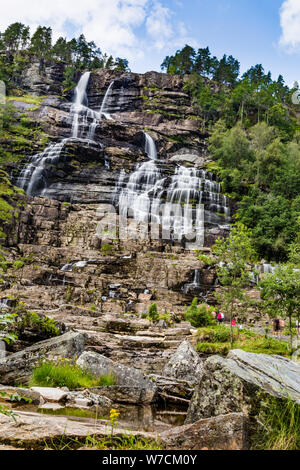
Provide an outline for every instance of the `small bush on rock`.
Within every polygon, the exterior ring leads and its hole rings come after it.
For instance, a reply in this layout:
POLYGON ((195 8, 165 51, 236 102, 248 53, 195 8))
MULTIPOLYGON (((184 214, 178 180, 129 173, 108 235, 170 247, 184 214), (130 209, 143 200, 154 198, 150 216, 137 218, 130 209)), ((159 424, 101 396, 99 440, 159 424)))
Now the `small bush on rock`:
POLYGON ((192 326, 196 328, 208 326, 214 323, 213 318, 211 313, 213 309, 204 304, 198 305, 198 299, 199 298, 195 297, 191 305, 187 310, 185 314, 185 319, 190 322, 192 326))
POLYGON ((159 316, 157 308, 157 304, 155 303, 154 303, 149 307, 148 315, 151 322, 152 321, 154 323, 158 323, 159 319, 159 316))

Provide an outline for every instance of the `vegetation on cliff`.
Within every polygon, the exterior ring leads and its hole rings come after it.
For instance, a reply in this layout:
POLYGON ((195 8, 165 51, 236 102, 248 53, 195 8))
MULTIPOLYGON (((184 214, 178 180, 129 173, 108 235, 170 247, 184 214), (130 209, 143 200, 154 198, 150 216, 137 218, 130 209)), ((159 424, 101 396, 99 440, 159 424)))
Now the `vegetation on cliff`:
POLYGON ((297 106, 292 104, 292 95, 298 87, 297 83, 291 91, 285 84, 281 75, 274 82, 270 72, 266 73, 262 65, 258 64, 252 67, 240 77, 239 62, 232 57, 225 56, 219 61, 216 57, 212 57, 209 48, 196 50, 187 46, 174 55, 165 59, 161 67, 171 74, 185 75, 185 89, 192 95, 206 128, 210 131, 209 150, 214 162, 211 166, 211 170, 218 173, 223 183, 223 190, 238 202, 238 219, 252 230, 254 247, 264 259, 286 261, 290 249, 299 250, 300 208, 300 139, 300 129, 297 117, 297 106))
POLYGON ((17 22, 8 26, 6 30, 0 34, 0 79, 5 82, 8 90, 18 86, 19 81, 22 74, 34 57, 40 60, 40 69, 43 70, 46 61, 60 62, 66 64, 64 79, 65 88, 69 88, 75 85, 73 79, 76 70, 112 69, 122 71, 129 71, 127 59, 118 58, 114 59, 101 51, 94 41, 88 42, 83 34, 69 41, 65 38, 61 37, 53 44, 51 27, 39 26, 31 37, 30 34, 30 28, 22 23, 17 22))

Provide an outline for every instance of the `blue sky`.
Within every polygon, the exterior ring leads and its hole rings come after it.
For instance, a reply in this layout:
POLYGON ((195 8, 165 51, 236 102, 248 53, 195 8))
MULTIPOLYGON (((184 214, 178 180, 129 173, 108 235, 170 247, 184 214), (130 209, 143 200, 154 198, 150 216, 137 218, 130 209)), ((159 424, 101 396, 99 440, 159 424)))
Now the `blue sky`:
POLYGON ((52 26, 55 40, 59 35, 70 37, 84 32, 88 40, 95 40, 102 50, 117 56, 129 58, 131 69, 135 72, 143 72, 153 70, 160 70, 160 65, 165 56, 172 54, 187 43, 196 48, 209 46, 213 54, 221 57, 224 53, 232 55, 240 61, 242 73, 252 65, 262 63, 267 71, 271 70, 274 79, 281 73, 290 86, 295 80, 300 81, 300 0, 83 0, 11 0, 1 7, 0 26, 1 32, 9 24, 16 21, 21 21, 31 26, 32 32, 40 24, 52 26))

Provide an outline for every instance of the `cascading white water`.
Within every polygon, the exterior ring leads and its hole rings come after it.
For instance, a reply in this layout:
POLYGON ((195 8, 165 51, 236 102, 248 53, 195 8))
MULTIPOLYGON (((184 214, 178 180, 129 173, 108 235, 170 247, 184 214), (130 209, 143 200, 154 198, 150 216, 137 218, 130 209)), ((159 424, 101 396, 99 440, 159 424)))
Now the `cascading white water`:
POLYGON ((192 291, 200 287, 201 287, 200 282, 200 273, 199 269, 196 269, 194 272, 194 278, 192 283, 186 284, 183 288, 184 293, 187 294, 191 291, 192 291))
POLYGON ((87 92, 86 92, 90 77, 90 72, 85 72, 81 77, 75 89, 75 97, 74 102, 71 108, 71 113, 73 113, 72 134, 73 139, 78 137, 80 124, 86 124, 86 110, 88 109, 87 104, 88 106, 87 92), (82 123, 80 123, 80 119, 81 113, 83 116, 82 123))
POLYGON ((110 114, 108 113, 107 112, 107 104, 112 91, 112 88, 114 84, 114 81, 112 81, 109 86, 104 97, 101 107, 100 112, 100 119, 103 115, 107 120, 113 120, 110 114))
POLYGON ((65 139, 59 143, 53 144, 48 147, 41 153, 30 157, 29 162, 25 167, 21 173, 17 181, 17 186, 25 190, 28 195, 34 195, 38 190, 41 191, 45 188, 46 184, 46 180, 47 166, 56 164, 60 158, 61 152, 64 146, 68 139, 65 139))
POLYGON ((206 205, 206 211, 209 215, 207 222, 211 222, 211 213, 222 214, 226 221, 230 215, 230 210, 225 196, 220 193, 222 185, 213 179, 213 175, 209 172, 181 166, 176 168, 175 174, 171 177, 162 178, 160 170, 155 162, 157 158, 157 151, 153 139, 145 132, 145 150, 150 160, 138 166, 125 185, 125 173, 123 172, 118 184, 118 189, 122 188, 119 200, 119 212, 122 217, 132 217, 138 221, 146 223, 153 222, 161 225, 166 235, 170 234, 172 238, 182 240, 185 235, 198 234, 203 230, 204 217, 202 204, 206 205))
POLYGON ((150 135, 145 132, 144 133, 146 141, 145 146, 145 151, 150 159, 153 160, 157 160, 157 151, 155 143, 153 139, 150 135))
MULTIPOLYGON (((49 167, 57 164, 60 158, 63 148, 68 141, 79 138, 90 142, 94 142, 95 132, 98 125, 101 120, 102 114, 108 119, 113 119, 106 113, 96 112, 88 107, 87 89, 90 78, 90 72, 85 72, 81 77, 75 89, 74 97, 74 101, 71 107, 70 112, 72 119, 72 124, 71 137, 64 139, 60 142, 49 146, 41 153, 33 156, 29 158, 29 162, 24 168, 17 181, 17 185, 26 191, 27 195, 33 195, 42 194, 46 187, 47 181, 47 171, 49 167)), ((112 82, 109 87, 102 102, 101 110, 106 108, 110 93, 114 82, 112 82)), ((106 168, 110 166, 106 160, 106 162, 106 168)))

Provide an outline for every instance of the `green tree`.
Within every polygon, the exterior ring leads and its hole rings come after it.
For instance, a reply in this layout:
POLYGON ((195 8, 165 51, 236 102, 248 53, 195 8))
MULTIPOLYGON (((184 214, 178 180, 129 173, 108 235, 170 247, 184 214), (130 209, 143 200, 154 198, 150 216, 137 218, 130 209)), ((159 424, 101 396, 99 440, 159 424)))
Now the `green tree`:
POLYGON ((45 27, 39 26, 33 35, 31 39, 30 50, 34 54, 41 59, 49 58, 51 56, 52 44, 52 31, 51 27, 45 27))
POLYGON ((169 57, 169 56, 165 58, 161 66, 161 70, 166 70, 170 74, 174 74, 183 75, 192 73, 194 68, 194 64, 196 52, 191 46, 187 45, 181 50, 178 50, 174 56, 169 57))
POLYGON ((68 64, 72 62, 72 47, 71 42, 67 41, 64 37, 60 37, 55 44, 52 49, 52 54, 53 58, 62 62, 68 63, 68 64))
POLYGON ((220 285, 220 292, 217 296, 217 300, 221 303, 227 316, 230 320, 231 336, 231 347, 233 343, 233 328, 232 323, 233 317, 239 313, 239 307, 236 305, 240 302, 245 302, 245 291, 251 280, 251 271, 248 265, 256 260, 256 253, 252 245, 252 234, 244 225, 239 222, 233 227, 228 238, 218 239, 215 245, 212 249, 217 261, 218 267, 217 272, 220 285))
POLYGON ((264 300, 265 308, 272 317, 276 317, 281 315, 289 320, 290 342, 291 352, 293 348, 292 318, 295 317, 299 320, 300 314, 300 271, 296 270, 292 264, 279 266, 272 274, 267 275, 260 284, 262 291, 261 295, 264 300))
POLYGON ((218 82, 229 86, 233 87, 237 84, 237 80, 239 76, 240 70, 240 62, 231 56, 232 55, 228 56, 224 55, 216 67, 213 75, 213 79, 218 82))
POLYGON ((115 60, 114 67, 115 70, 123 72, 128 72, 130 71, 129 64, 128 60, 117 57, 115 60))
POLYGON ((159 320, 159 316, 157 308, 157 304, 155 303, 154 303, 149 307, 148 314, 148 315, 150 319, 153 323, 157 323, 159 320))
POLYGON ((5 50, 10 52, 14 51, 18 51, 25 48, 28 44, 30 36, 29 31, 29 27, 27 27, 21 23, 17 22, 10 25, 5 31, 2 36, 2 46, 5 50))

